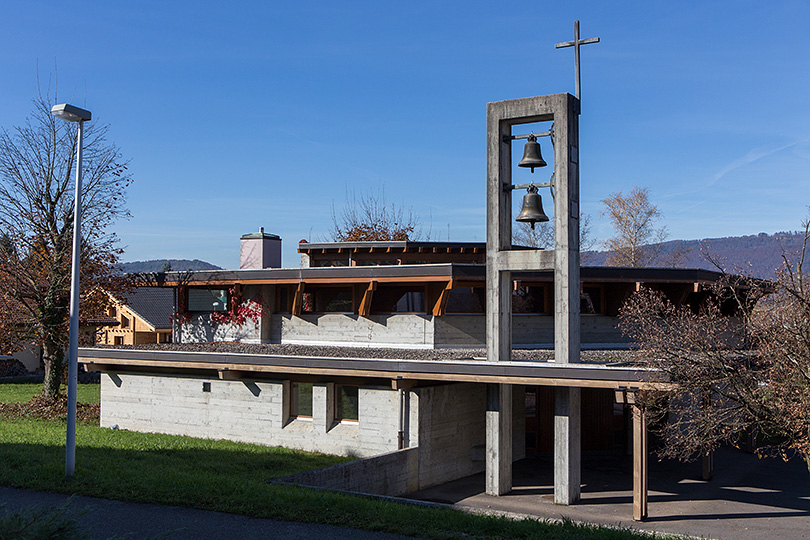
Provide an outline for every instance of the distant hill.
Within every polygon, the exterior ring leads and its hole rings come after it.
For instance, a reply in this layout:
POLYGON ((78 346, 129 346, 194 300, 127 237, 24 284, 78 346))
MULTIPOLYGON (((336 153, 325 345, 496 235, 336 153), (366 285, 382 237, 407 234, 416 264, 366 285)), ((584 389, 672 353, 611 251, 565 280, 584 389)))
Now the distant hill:
POLYGON ((175 271, 200 270, 222 270, 222 268, 201 260, 169 259, 160 259, 158 260, 140 261, 121 263, 122 271, 126 273, 157 272, 162 271, 167 263, 171 265, 171 269, 175 271))
MULTIPOLYGON (((653 264, 663 266, 673 259, 673 254, 682 253, 677 266, 688 268, 718 269, 703 254, 707 253, 714 259, 728 272, 747 274, 765 279, 774 277, 776 270, 782 266, 782 254, 785 253, 794 259, 801 249, 804 233, 792 232, 779 232, 772 235, 761 233, 757 235, 735 237, 711 238, 700 240, 674 240, 663 243, 663 252, 653 264)), ((586 254, 586 265, 591 266, 604 265, 609 252, 604 251, 593 251, 586 254)))

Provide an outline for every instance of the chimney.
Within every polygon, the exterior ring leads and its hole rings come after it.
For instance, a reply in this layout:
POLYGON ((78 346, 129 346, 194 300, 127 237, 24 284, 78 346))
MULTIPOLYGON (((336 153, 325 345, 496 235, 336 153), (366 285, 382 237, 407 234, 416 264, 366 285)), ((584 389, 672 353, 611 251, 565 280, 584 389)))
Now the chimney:
POLYGON ((281 238, 273 234, 265 233, 261 226, 259 232, 243 235, 240 240, 240 269, 254 269, 277 268, 281 268, 281 238))

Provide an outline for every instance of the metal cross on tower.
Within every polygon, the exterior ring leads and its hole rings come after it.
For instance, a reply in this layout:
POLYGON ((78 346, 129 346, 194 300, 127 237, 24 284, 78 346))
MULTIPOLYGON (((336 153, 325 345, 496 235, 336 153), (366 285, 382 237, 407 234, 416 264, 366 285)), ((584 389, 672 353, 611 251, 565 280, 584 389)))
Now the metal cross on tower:
POLYGON ((555 44, 555 48, 559 49, 569 47, 574 47, 575 55, 575 94, 577 99, 581 99, 580 92, 580 45, 595 43, 599 43, 600 39, 599 37, 594 38, 580 39, 580 32, 579 25, 580 21, 576 20, 574 24, 574 40, 555 44))

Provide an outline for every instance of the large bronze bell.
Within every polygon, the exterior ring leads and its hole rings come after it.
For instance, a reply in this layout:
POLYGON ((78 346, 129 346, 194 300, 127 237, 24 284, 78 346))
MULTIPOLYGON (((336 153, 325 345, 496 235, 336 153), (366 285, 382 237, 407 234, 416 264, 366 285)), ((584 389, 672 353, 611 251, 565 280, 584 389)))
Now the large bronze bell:
POLYGON ((533 134, 530 134, 524 148, 524 156, 517 166, 527 168, 531 168, 531 172, 533 173, 535 167, 545 167, 547 164, 542 157, 539 143, 537 143, 536 138, 533 134))
POLYGON ((533 230, 536 222, 548 222, 549 218, 544 212, 542 208, 542 201, 541 197, 537 192, 537 187, 532 185, 527 189, 527 193, 524 197, 521 211, 515 221, 522 222, 529 222, 533 230))

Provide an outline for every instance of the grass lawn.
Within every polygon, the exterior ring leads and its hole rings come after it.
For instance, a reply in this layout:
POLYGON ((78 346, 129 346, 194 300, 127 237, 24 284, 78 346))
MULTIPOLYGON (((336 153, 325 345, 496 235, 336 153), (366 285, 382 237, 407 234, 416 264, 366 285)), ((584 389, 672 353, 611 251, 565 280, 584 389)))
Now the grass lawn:
MULTIPOLYGON (((0 386, 0 403, 19 403, 26 402, 36 395, 42 392, 43 385, 40 383, 5 383, 0 386)), ((100 384, 77 384, 77 401, 80 403, 100 403, 100 384)), ((60 390, 62 394, 67 394, 67 387, 63 385, 60 390)))
MULTIPOLYGON (((240 443, 106 429, 84 423, 77 426, 76 474, 71 481, 64 480, 64 422, 50 420, 0 418, 0 485, 123 500, 177 505, 292 521, 305 521, 437 539, 497 539, 506 538, 545 539, 639 539, 651 536, 620 530, 595 528, 573 524, 547 524, 532 520, 516 521, 498 517, 478 516, 443 508, 428 508, 270 483, 273 478, 343 462, 345 458, 240 443)), ((24 385, 0 384, 0 402, 13 400, 32 390, 24 385)), ((98 401, 98 385, 80 385, 80 396, 89 394, 98 401)))

